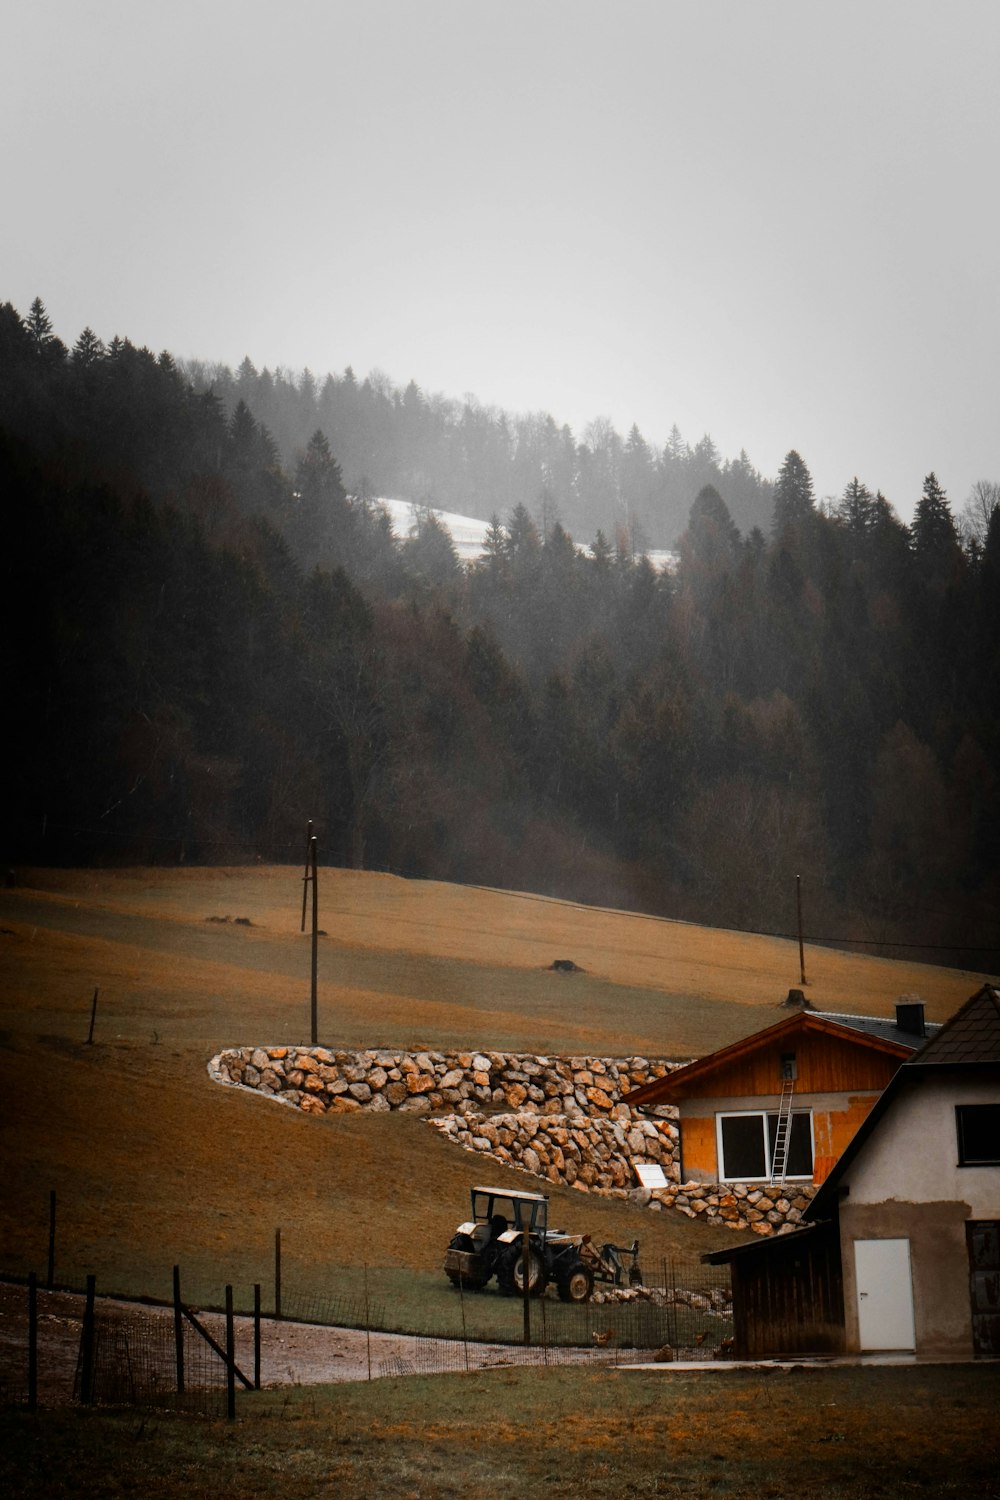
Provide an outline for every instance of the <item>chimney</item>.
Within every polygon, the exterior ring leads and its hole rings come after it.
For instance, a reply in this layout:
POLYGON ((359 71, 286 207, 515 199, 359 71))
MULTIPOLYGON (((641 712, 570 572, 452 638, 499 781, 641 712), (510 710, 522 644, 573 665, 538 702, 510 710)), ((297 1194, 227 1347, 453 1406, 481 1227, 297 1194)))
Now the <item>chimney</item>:
POLYGON ((927 1036, 924 1017, 924 1003, 916 996, 905 996, 899 998, 896 1003, 896 1025, 898 1030, 906 1034, 921 1038, 927 1036))

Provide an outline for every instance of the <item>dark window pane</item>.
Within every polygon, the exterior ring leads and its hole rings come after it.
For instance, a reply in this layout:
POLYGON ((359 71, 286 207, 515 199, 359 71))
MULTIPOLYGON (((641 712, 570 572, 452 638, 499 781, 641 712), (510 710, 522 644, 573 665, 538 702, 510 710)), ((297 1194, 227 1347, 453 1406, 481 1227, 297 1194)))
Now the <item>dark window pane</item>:
POLYGON ((1000 1105, 971 1105, 956 1107, 959 1142, 959 1161, 961 1165, 1000 1164, 1000 1105))
MULTIPOLYGON (((807 1110, 792 1113, 785 1168, 785 1177, 811 1177, 813 1173, 813 1163, 810 1114, 807 1110)), ((770 1157, 773 1159, 777 1128, 778 1114, 768 1114, 768 1133, 770 1157)))
POLYGON ((767 1176, 764 1147, 763 1119, 762 1115, 724 1116, 721 1123, 723 1154, 722 1176, 728 1179, 743 1180, 758 1179, 767 1176))
POLYGON ((807 1113, 793 1114, 786 1168, 786 1176, 812 1177, 813 1172, 813 1159, 810 1117, 807 1113))

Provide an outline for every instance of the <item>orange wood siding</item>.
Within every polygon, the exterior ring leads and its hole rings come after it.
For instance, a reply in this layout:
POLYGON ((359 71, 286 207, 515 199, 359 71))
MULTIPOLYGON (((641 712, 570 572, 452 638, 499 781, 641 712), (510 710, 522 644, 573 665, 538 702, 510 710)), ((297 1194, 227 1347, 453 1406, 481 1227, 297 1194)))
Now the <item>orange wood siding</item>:
POLYGON ((779 1096, 781 1088, 781 1058, 785 1052, 794 1052, 797 1066, 795 1093, 856 1093, 881 1092, 898 1069, 902 1059, 860 1044, 829 1035, 807 1033, 766 1046, 744 1057, 720 1064, 684 1090, 684 1097, 740 1097, 779 1096))

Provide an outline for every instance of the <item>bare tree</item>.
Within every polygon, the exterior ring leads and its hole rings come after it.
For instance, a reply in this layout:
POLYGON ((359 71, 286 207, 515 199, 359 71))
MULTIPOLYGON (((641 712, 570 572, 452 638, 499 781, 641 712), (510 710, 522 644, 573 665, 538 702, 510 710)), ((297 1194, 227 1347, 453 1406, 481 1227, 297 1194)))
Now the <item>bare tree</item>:
POLYGON ((970 494, 958 518, 960 536, 967 549, 974 545, 981 549, 985 547, 990 521, 994 511, 1000 503, 1000 482, 980 479, 973 484, 970 494))

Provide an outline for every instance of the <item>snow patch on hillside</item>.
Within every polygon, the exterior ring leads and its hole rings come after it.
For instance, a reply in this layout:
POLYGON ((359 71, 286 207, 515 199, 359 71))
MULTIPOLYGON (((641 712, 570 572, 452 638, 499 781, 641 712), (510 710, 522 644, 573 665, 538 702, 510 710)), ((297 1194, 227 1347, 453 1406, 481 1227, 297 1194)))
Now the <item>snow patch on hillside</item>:
MULTIPOLYGON (((489 526, 489 522, 459 514, 434 508, 434 514, 449 533, 461 562, 467 564, 475 561, 483 555, 486 534, 489 526)), ((408 500, 381 497, 376 503, 385 507, 390 516, 394 533, 399 539, 405 540, 413 530, 415 506, 408 500)), ((678 559, 675 553, 663 550, 651 550, 646 554, 650 562, 657 570, 674 568, 678 559)))

